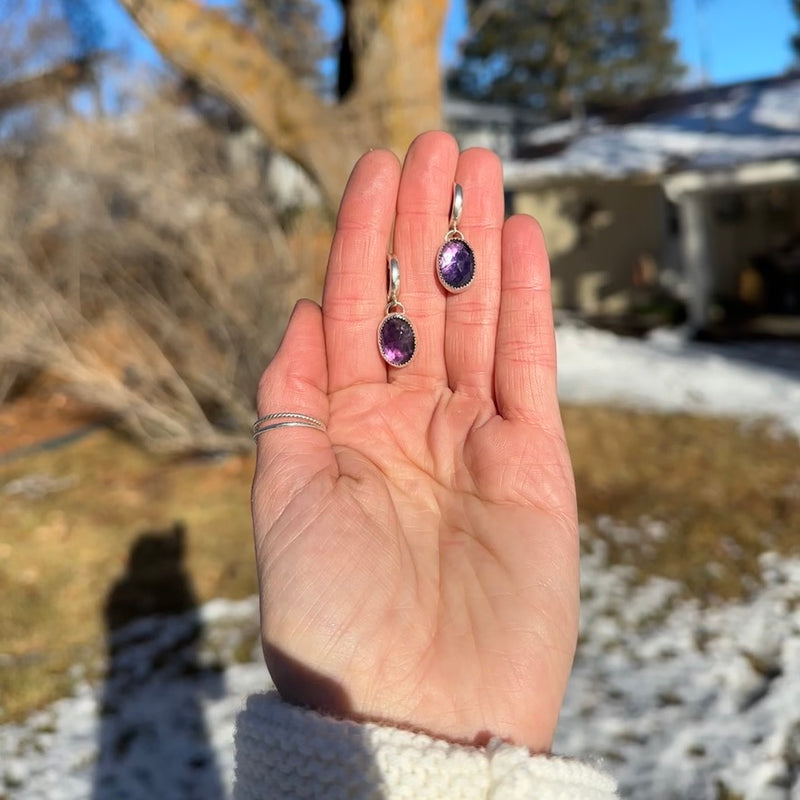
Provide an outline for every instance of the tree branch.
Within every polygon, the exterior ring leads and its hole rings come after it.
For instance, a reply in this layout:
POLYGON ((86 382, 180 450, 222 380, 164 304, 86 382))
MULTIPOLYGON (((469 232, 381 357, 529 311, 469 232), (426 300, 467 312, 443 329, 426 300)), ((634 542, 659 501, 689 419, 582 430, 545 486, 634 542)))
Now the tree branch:
POLYGON ((333 107, 326 105, 318 96, 295 77, 286 66, 274 59, 253 33, 232 21, 223 13, 202 6, 194 0, 119 0, 161 53, 184 73, 196 79, 225 98, 257 126, 271 145, 298 163, 318 182, 328 204, 335 205, 352 162, 342 156, 352 149, 340 133, 333 107))
POLYGON ((50 98, 62 97, 70 90, 93 79, 91 58, 83 58, 66 62, 44 73, 0 86, 0 111, 31 102, 35 102, 50 98))
POLYGON ((368 147, 386 146, 402 153, 416 134, 428 129, 441 127, 441 72, 439 62, 439 41, 449 0, 344 0, 346 42, 350 49, 352 72, 347 81, 348 93, 340 104, 326 103, 268 51, 252 32, 234 23, 221 12, 204 7, 198 0, 119 0, 161 52, 183 72, 219 93, 260 129, 269 143, 298 163, 317 181, 329 209, 334 210, 354 160, 368 147))

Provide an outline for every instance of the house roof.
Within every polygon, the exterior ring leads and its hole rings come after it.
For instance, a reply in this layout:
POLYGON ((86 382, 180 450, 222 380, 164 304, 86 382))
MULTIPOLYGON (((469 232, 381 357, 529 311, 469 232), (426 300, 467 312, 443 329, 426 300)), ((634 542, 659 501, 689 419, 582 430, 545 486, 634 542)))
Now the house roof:
POLYGON ((612 179, 633 176, 659 177, 685 172, 716 171, 783 159, 800 160, 800 71, 780 77, 684 92, 650 100, 624 108, 590 115, 584 119, 554 123, 530 130, 521 137, 514 157, 505 161, 506 187, 515 188, 569 177, 590 176, 612 179))

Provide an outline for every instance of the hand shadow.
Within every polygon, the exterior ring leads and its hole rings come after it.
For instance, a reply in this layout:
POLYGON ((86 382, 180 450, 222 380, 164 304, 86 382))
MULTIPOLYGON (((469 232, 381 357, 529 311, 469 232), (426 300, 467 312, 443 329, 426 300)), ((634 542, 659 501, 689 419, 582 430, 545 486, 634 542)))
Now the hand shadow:
POLYGON ((92 796, 93 800, 124 800, 136 798, 164 798, 170 800, 223 800, 226 796, 204 718, 202 698, 221 696, 224 690, 221 670, 200 665, 198 649, 203 627, 191 581, 183 567, 185 532, 182 524, 175 524, 170 530, 142 532, 131 547, 125 572, 111 588, 105 607, 108 655, 107 671, 100 709, 98 753, 92 796))

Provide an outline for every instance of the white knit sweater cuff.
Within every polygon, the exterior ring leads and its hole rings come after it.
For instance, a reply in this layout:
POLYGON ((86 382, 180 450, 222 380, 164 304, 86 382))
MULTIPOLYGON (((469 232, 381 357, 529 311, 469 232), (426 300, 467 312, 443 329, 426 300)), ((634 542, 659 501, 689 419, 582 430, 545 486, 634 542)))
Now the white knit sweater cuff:
POLYGON ((459 746, 418 733, 372 724, 362 724, 331 718, 284 703, 276 693, 251 696, 238 720, 236 737, 237 769, 234 800, 322 798, 329 800, 345 798, 392 800, 403 798, 418 800, 515 800, 522 797, 538 800, 606 800, 617 797, 615 782, 608 776, 581 762, 546 756, 531 756, 526 749, 494 741, 486 748, 459 746))

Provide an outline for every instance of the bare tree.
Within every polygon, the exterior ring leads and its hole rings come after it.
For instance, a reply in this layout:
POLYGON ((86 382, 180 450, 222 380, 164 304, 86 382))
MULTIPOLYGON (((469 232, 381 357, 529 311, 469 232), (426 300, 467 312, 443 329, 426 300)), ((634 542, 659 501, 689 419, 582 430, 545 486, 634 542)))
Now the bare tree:
POLYGON ((344 31, 339 57, 339 98, 325 98, 266 46, 261 35, 216 9, 208 8, 196 0, 119 0, 161 53, 182 71, 225 98, 260 130, 269 144, 299 164, 316 181, 329 208, 335 207, 353 162, 368 147, 387 146, 401 152, 419 131, 441 126, 441 77, 439 59, 439 43, 448 0, 340 0, 344 16, 344 31))
POLYGON ((287 66, 298 77, 311 87, 323 86, 322 63, 332 53, 331 44, 321 25, 321 7, 316 0, 240 0, 243 20, 254 30, 272 55, 287 66))
POLYGON ((54 68, 28 78, 0 84, 0 114, 5 110, 15 108, 23 104, 52 99, 56 99, 63 103, 70 91, 91 81, 93 76, 90 59, 86 58, 67 61, 54 68))
POLYGON ((36 3, 31 0, 0 0, 0 70, 0 83, 9 83, 47 71, 66 61, 74 54, 69 26, 63 17, 58 0, 40 0, 36 3))
POLYGON ((95 73, 95 66, 99 60, 104 33, 95 12, 86 0, 0 0, 0 113, 18 109, 22 105, 32 105, 55 101, 65 112, 69 112, 69 99, 76 88, 90 86, 100 93, 95 73))

